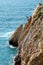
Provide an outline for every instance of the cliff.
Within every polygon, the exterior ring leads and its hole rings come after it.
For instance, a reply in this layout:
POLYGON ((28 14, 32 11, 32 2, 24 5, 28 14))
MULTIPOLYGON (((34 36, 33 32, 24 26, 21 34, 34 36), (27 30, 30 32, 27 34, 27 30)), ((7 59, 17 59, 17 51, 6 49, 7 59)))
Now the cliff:
POLYGON ((15 64, 13 65, 43 65, 43 5, 41 4, 39 4, 35 9, 32 15, 32 16, 27 23, 24 28, 18 40, 18 47, 19 51, 17 56, 16 56, 14 60, 15 62, 15 64))

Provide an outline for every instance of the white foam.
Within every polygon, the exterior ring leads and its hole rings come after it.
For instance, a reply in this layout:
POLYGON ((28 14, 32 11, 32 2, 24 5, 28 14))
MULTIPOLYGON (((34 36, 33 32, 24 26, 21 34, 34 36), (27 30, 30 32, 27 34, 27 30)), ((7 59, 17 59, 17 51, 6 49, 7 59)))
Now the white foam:
POLYGON ((17 48, 11 45, 8 46, 11 48, 17 48))
POLYGON ((12 32, 0 33, 0 37, 10 37, 12 33, 13 35, 14 31, 10 31, 12 32))

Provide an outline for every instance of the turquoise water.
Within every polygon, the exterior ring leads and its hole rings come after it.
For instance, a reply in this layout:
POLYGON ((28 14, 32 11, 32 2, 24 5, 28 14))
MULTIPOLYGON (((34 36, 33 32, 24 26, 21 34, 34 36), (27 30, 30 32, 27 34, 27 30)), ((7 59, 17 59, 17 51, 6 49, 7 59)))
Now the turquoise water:
POLYGON ((39 0, 0 0, 0 65, 12 65, 13 61, 13 57, 17 54, 17 48, 11 49, 8 44, 10 42, 8 42, 11 35, 17 28, 20 24, 24 24, 23 25, 27 22, 26 16, 29 16, 27 17, 31 16, 34 9, 39 2, 39 0))

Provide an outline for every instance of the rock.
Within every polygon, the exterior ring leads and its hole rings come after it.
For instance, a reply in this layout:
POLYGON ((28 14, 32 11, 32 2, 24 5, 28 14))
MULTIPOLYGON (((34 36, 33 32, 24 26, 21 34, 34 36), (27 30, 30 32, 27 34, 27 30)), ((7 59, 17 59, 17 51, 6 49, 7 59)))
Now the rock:
POLYGON ((43 52, 38 52, 33 54, 32 54, 28 63, 26 64, 29 65, 43 65, 43 52))
POLYGON ((21 57, 18 55, 20 54, 18 54, 15 59, 14 62, 15 60, 15 64, 13 65, 20 65, 21 63, 21 57))
POLYGON ((41 9, 43 8, 42 4, 39 3, 39 6, 38 4, 34 11, 32 15, 33 18, 36 17, 36 16, 41 9))
POLYGON ((24 29, 23 31, 27 31, 26 30, 29 26, 31 22, 32 18, 32 16, 29 17, 31 18, 29 18, 27 23, 25 24, 24 29))
POLYGON ((25 25, 22 33, 20 37, 19 38, 18 43, 19 45, 22 41, 22 39, 23 41, 28 32, 29 28, 32 18, 32 16, 29 17, 31 18, 29 18, 27 23, 25 25))
POLYGON ((19 27, 14 33, 11 37, 11 40, 10 38, 9 43, 10 45, 18 47, 19 53, 18 51, 18 55, 14 58, 16 59, 14 59, 15 63, 14 65, 43 65, 43 5, 40 3, 36 8, 33 13, 33 15, 29 18, 27 23, 25 24, 24 29, 22 25, 19 26, 19 27))
POLYGON ((43 7, 41 3, 39 3, 39 4, 34 11, 32 16, 29 17, 31 18, 29 18, 27 23, 25 24, 24 29, 21 36, 20 37, 18 41, 19 45, 23 39, 24 41, 24 39, 26 36, 28 32, 31 25, 32 24, 33 25, 35 21, 39 18, 41 14, 40 15, 41 11, 40 13, 41 9, 43 9, 43 7))
POLYGON ((19 52, 17 57, 16 58, 15 62, 17 62, 17 63, 13 65, 43 65, 43 5, 41 4, 39 4, 38 7, 37 6, 32 16, 32 18, 30 22, 27 22, 27 23, 24 28, 24 30, 20 36, 19 41, 18 39, 18 43, 21 45, 18 45, 19 52), (19 62, 18 60, 19 58, 19 62), (30 23, 30 24, 29 25, 29 23, 30 23))
MULTIPOLYGON (((39 17, 37 21, 35 21, 34 25, 32 25, 27 35, 29 36, 25 37, 24 41, 22 42, 21 50, 20 50, 21 59, 23 60, 21 61, 21 65, 34 65, 35 63, 39 63, 39 64, 36 64, 36 65, 39 65, 41 63, 41 61, 43 61, 43 60, 39 59, 36 58, 38 62, 40 60, 40 63, 33 60, 33 56, 32 55, 34 54, 37 54, 37 51, 39 53, 39 49, 40 51, 42 50, 40 48, 43 48, 43 46, 39 45, 39 43, 43 43, 43 27, 42 26, 43 25, 42 22, 43 22, 43 18, 42 18, 42 20, 41 20, 41 17, 43 17, 43 15, 40 16, 40 18, 39 17), (30 57, 31 58, 31 56, 32 56, 32 62, 29 62, 29 61, 31 61, 30 57), (38 45, 40 46, 38 47, 38 45), (29 62, 29 64, 27 64, 29 62), (28 58, 27 58, 28 55, 28 58), (26 40, 25 40, 26 39, 26 40), (41 47, 40 47, 41 46, 41 47), (35 63, 34 62, 35 62, 35 63), (34 63, 34 64, 33 63, 34 63)), ((41 65, 43 65, 43 63, 41 65)), ((42 56, 43 59, 43 56, 42 56)), ((43 55, 43 53, 42 54, 43 55)), ((36 56, 37 57, 37 56, 36 56)))
POLYGON ((40 10, 43 9, 43 7, 41 3, 39 3, 35 9, 32 15, 32 22, 36 19, 37 19, 40 13, 40 10))
POLYGON ((9 40, 9 44, 15 47, 18 47, 18 40, 22 32, 23 28, 22 23, 15 32, 14 32, 9 40))

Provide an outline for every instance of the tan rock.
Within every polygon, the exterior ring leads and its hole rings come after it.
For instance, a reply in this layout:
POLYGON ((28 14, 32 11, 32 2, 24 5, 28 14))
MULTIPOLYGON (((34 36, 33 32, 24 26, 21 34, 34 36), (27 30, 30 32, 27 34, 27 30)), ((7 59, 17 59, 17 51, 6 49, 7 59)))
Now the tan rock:
POLYGON ((39 18, 40 10, 43 9, 43 7, 41 3, 39 3, 35 9, 32 15, 32 22, 38 18, 39 18))
POLYGON ((41 52, 36 52, 38 53, 34 53, 30 58, 29 63, 28 61, 27 65, 43 65, 43 53, 41 52))
POLYGON ((24 39, 28 32, 30 24, 31 24, 32 17, 30 17, 28 21, 25 25, 22 33, 18 41, 18 43, 22 43, 20 42, 24 39))
POLYGON ((13 46, 16 46, 17 48, 18 44, 18 40, 23 30, 23 28, 22 23, 15 32, 14 32, 9 40, 9 44, 13 46))
MULTIPOLYGON (((22 35, 17 36, 17 39, 16 41, 18 41, 18 50, 19 48, 18 56, 16 56, 15 60, 16 58, 15 65, 43 65, 43 5, 41 4, 39 4, 38 7, 37 6, 32 16, 26 24, 23 30, 21 27, 22 31, 21 29, 22 34, 20 33, 22 35), (19 41, 18 39, 19 36, 19 41)), ((20 31, 15 34, 18 35, 18 33, 21 31, 19 30, 20 31)), ((13 36, 13 38, 14 38, 14 37, 13 36)))
MULTIPOLYGON (((29 27, 28 31, 23 41, 21 47, 19 50, 20 50, 20 56, 21 56, 21 65, 43 65, 43 13, 39 13, 39 14, 37 13, 37 12, 35 12, 37 16, 35 16, 35 18, 33 17, 34 19, 32 19, 30 27, 29 27), (40 16, 38 16, 40 14, 40 16), (38 15, 37 14, 38 14, 38 15)), ((42 9, 38 10, 38 12, 42 9)), ((40 6, 37 7, 40 8, 40 6)), ((43 7, 42 5, 41 5, 43 7)), ((37 10, 37 9, 36 10, 37 10)), ((35 14, 34 15, 35 15, 35 14)))
POLYGON ((32 16, 29 17, 31 18, 29 18, 27 23, 25 24, 23 32, 24 31, 25 31, 29 26, 31 22, 32 18, 32 16))

